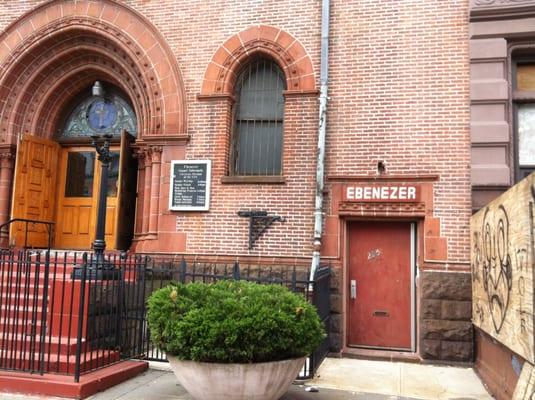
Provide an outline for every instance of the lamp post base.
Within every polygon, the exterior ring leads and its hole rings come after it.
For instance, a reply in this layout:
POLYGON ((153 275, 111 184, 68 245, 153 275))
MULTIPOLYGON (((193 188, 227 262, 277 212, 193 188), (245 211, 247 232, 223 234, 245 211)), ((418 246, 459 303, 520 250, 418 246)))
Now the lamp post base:
POLYGON ((89 260, 86 259, 80 266, 73 267, 72 278, 74 280, 118 280, 122 279, 122 274, 120 269, 116 269, 115 265, 111 262, 103 257, 93 257, 89 260))

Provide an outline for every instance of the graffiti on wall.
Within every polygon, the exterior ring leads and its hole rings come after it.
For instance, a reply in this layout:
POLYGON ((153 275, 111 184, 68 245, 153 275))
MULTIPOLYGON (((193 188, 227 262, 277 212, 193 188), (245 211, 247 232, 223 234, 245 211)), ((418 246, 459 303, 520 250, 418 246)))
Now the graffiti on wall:
POLYGON ((471 256, 473 303, 473 321, 475 325, 524 358, 534 362, 533 312, 534 308, 533 287, 534 280, 535 192, 535 175, 531 175, 472 216, 471 221, 472 252, 471 256))

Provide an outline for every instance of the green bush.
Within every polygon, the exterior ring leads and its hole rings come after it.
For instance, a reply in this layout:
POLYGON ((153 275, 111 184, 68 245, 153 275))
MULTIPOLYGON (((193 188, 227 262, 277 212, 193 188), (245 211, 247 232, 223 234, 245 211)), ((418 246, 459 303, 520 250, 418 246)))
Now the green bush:
POLYGON ((148 322, 152 340, 160 349, 183 360, 190 360, 206 362, 234 363, 267 362, 300 357, 311 353, 321 342, 325 336, 324 330, 315 308, 302 297, 279 285, 264 285, 243 281, 220 281, 213 284, 194 283, 186 284, 174 283, 153 293, 148 300, 148 322))

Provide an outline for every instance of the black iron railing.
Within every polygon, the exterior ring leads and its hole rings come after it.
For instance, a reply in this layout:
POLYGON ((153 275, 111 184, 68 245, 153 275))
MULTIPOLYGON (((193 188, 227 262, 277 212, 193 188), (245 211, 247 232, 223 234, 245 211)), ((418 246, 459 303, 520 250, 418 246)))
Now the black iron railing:
MULTIPOLYGON (((36 251, 28 250, 17 252, 0 250, 0 370, 20 371, 43 374, 50 373, 72 375, 77 382, 82 375, 122 360, 134 358, 166 361, 166 357, 151 343, 146 321, 146 300, 151 293, 172 281, 189 282, 197 281, 212 282, 223 279, 243 279, 263 283, 274 283, 288 286, 293 291, 303 295, 316 306, 328 333, 330 318, 330 271, 327 267, 319 269, 311 282, 308 278, 308 268, 296 266, 273 266, 233 263, 205 262, 183 258, 154 258, 138 255, 121 256, 117 254, 106 254, 106 265, 114 266, 113 270, 102 271, 91 269, 94 262, 92 253, 36 251)), ((310 357, 299 378, 310 378, 329 349, 329 337, 310 357)))
MULTIPOLYGON (((127 294, 139 291, 140 280, 144 275, 146 257, 131 256, 122 258, 115 254, 106 256, 107 261, 115 265, 116 271, 105 275, 85 272, 76 278, 75 268, 88 268, 94 254, 67 253, 52 253, 48 251, 26 251, 17 252, 9 251, 0 251, 0 369, 44 374, 51 373, 72 375, 77 382, 81 375, 135 355, 127 341, 134 327, 126 324, 125 309, 144 311, 144 300, 140 298, 138 304, 128 303, 127 294)), ((142 326, 134 328, 139 331, 142 326)))
MULTIPOLYGON (((28 248, 28 236, 30 227, 35 227, 35 225, 44 225, 47 233, 47 244, 46 249, 50 250, 52 242, 53 228, 55 224, 54 222, 38 220, 21 218, 14 218, 0 225, 0 235, 4 235, 9 236, 9 229, 12 223, 24 223, 24 243, 23 248, 26 249, 28 248)), ((39 247, 45 247, 43 246, 36 246, 39 247)), ((37 247, 35 246, 29 246, 32 247, 37 247)))

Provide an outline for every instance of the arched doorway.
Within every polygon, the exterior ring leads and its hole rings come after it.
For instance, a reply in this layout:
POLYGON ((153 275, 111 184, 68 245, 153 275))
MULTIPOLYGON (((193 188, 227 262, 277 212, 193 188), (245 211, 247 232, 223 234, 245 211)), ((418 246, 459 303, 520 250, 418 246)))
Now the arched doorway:
MULTIPOLYGON (((0 35, 0 39, 10 43, 11 52, 0 52, 0 173, 0 226, 12 217, 18 201, 27 201, 26 219, 34 215, 56 218, 57 204, 51 204, 46 196, 32 198, 33 193, 23 199, 14 197, 18 193, 28 193, 17 189, 14 159, 25 154, 19 148, 26 138, 32 136, 43 160, 55 161, 54 168, 45 167, 40 173, 51 178, 58 175, 48 172, 61 168, 59 164, 62 160, 55 146, 64 149, 75 145, 59 144, 57 131, 64 121, 66 110, 72 111, 80 94, 99 80, 117 89, 131 106, 137 121, 136 153, 140 159, 139 178, 138 217, 136 225, 136 246, 142 242, 155 242, 158 237, 160 177, 162 145, 172 143, 184 144, 187 140, 185 93, 176 58, 163 37, 149 20, 132 8, 117 0, 78 0, 74 8, 72 2, 46 2, 36 7, 9 26, 0 35)), ((43 192, 59 186, 59 180, 52 185, 45 185, 43 192)), ((0 242, 7 245, 8 239, 0 233, 0 242)))
MULTIPOLYGON (((137 118, 127 95, 111 83, 96 81, 93 86, 82 89, 65 107, 60 116, 55 137, 47 139, 31 135, 23 135, 18 147, 15 171, 12 218, 27 218, 39 221, 48 221, 54 224, 52 242, 54 247, 66 249, 89 249, 94 239, 97 214, 97 202, 100 180, 100 167, 95 150, 91 145, 92 135, 111 134, 112 160, 109 171, 105 240, 109 248, 125 250, 129 248, 133 236, 135 213, 137 162, 133 157, 131 146, 137 135, 137 118)), ((11 244, 17 246, 25 245, 43 247, 49 243, 49 232, 44 225, 30 225, 30 231, 26 233, 26 224, 14 223, 11 229, 11 244)))

